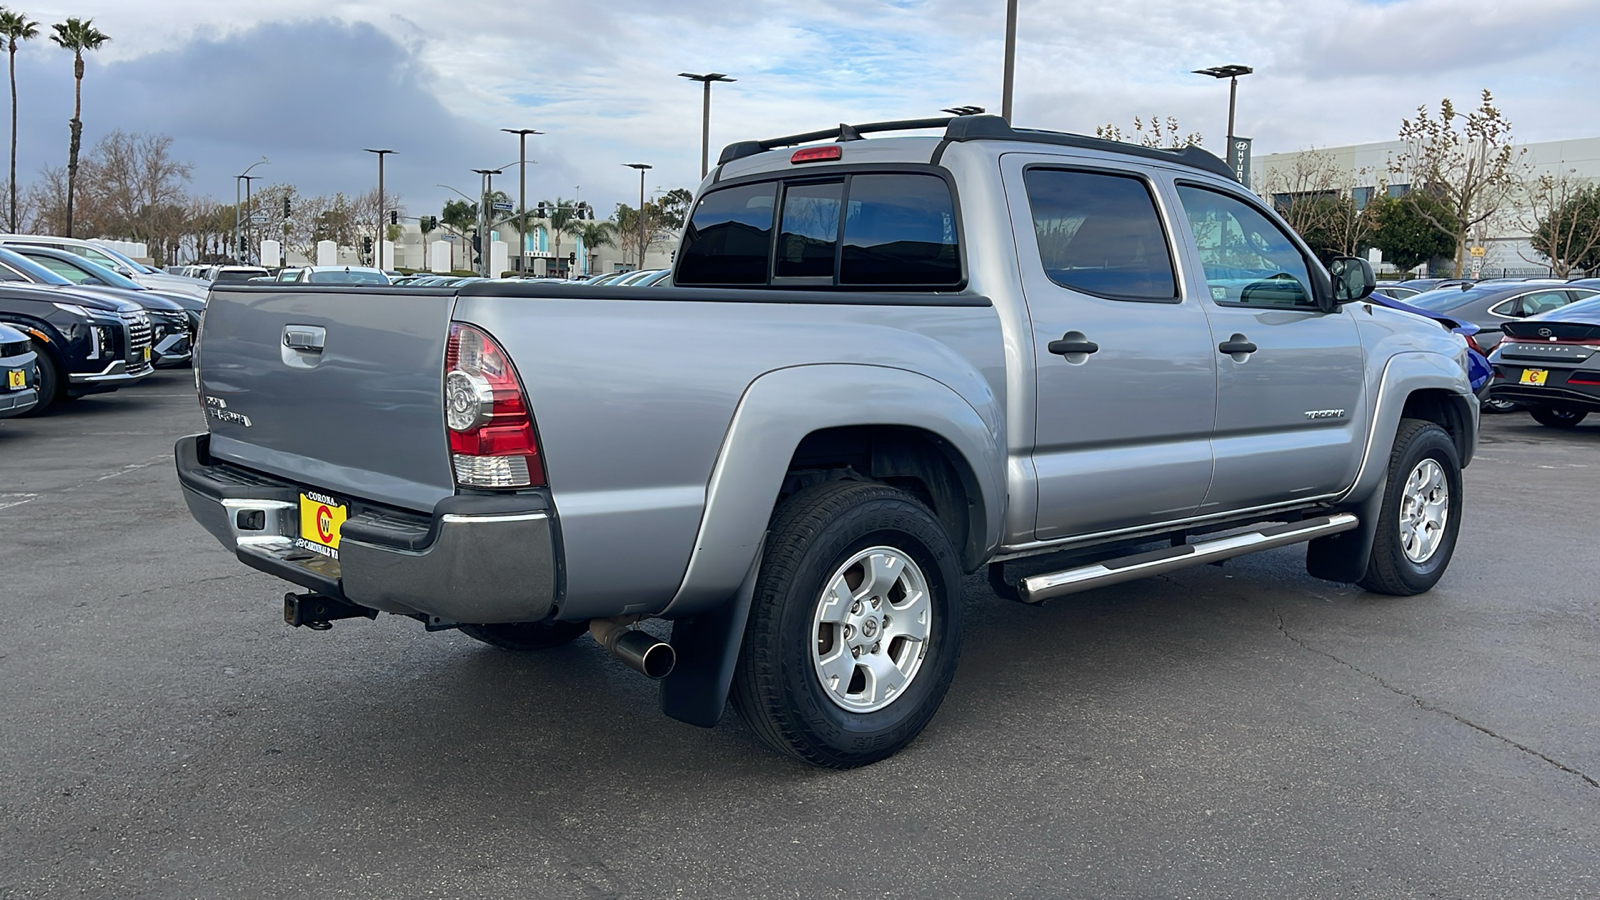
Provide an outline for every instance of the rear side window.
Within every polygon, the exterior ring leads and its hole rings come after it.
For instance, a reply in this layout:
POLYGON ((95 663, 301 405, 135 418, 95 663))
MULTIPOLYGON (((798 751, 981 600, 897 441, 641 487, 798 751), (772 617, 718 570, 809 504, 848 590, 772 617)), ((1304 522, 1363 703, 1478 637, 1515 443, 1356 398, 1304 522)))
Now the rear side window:
POLYGON ((760 285, 766 283, 770 267, 771 235, 777 184, 769 182, 728 188, 707 193, 698 202, 685 233, 680 254, 677 281, 681 284, 714 285, 760 285))
POLYGON ((850 178, 838 283, 848 286, 956 286, 961 280, 954 205, 948 185, 941 177, 916 174, 862 174, 850 178))
POLYGON ((1138 178, 1102 173, 1034 168, 1026 171, 1024 179, 1042 263, 1048 277, 1058 285, 1104 297, 1145 301, 1172 301, 1179 298, 1169 244, 1148 185, 1138 178))
POLYGON ((838 243, 839 213, 844 186, 842 182, 789 185, 785 192, 776 264, 774 274, 778 277, 810 277, 827 279, 831 282, 838 243))

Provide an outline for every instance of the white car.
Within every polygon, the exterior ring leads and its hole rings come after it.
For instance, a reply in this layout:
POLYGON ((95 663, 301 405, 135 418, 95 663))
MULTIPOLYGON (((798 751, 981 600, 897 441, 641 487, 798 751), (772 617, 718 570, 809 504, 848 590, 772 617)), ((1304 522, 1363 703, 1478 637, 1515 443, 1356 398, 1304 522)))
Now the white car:
POLYGON ((310 266, 300 269, 291 280, 292 283, 334 285, 390 285, 389 277, 381 270, 372 267, 352 266, 310 266))
POLYGON ((113 249, 91 241, 74 238, 42 235, 0 234, 0 244, 27 244, 52 248, 73 253, 131 279, 147 288, 185 294, 202 299, 206 298, 206 285, 193 279, 162 272, 139 263, 113 249))

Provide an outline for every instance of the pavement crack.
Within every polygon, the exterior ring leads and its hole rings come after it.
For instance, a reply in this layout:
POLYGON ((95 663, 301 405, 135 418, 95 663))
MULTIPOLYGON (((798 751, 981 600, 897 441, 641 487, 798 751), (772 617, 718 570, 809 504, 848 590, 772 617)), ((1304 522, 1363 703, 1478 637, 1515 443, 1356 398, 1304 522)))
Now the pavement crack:
POLYGON ((1426 700, 1420 696, 1393 684, 1376 674, 1365 670, 1327 651, 1317 648, 1288 630, 1280 613, 1274 609, 1277 630, 1287 639, 1302 649, 1326 658, 1369 679, 1387 691, 1410 700, 1419 708, 1425 711, 1449 717, 1455 721, 1538 759, 1561 771, 1579 778, 1591 787, 1600 789, 1600 781, 1580 770, 1557 760, 1534 748, 1502 735, 1489 728, 1426 700))

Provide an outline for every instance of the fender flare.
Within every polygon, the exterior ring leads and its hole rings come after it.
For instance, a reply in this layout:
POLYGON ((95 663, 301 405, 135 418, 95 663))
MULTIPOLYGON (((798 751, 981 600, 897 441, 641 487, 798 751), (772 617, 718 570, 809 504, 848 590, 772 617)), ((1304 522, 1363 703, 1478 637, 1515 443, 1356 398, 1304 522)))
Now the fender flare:
POLYGON ((975 405, 944 383, 910 370, 862 364, 819 364, 777 369, 755 379, 740 399, 718 455, 707 490, 707 498, 695 544, 678 592, 660 614, 669 619, 698 615, 727 602, 739 590, 758 552, 792 455, 806 435, 821 429, 851 426, 900 426, 920 429, 938 436, 966 461, 974 475, 983 506, 982 543, 987 552, 999 543, 1004 500, 1003 414, 998 400, 986 391, 975 405))

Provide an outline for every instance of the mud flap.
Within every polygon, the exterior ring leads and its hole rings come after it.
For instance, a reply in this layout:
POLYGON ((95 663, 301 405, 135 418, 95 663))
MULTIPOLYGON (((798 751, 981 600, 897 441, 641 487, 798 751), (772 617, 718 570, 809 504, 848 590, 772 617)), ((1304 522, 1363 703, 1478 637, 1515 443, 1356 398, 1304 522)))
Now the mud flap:
POLYGON ((697 726, 711 728, 717 725, 725 708, 739 655, 763 555, 759 551, 734 597, 717 609, 673 622, 671 643, 678 656, 677 666, 660 684, 661 711, 669 717, 697 726))
POLYGON ((1364 577, 1371 554, 1387 484, 1386 478, 1376 486, 1367 499, 1349 510, 1355 513, 1361 524, 1354 529, 1311 541, 1308 545, 1306 567, 1308 574, 1321 579, 1341 583, 1353 583, 1364 577))

